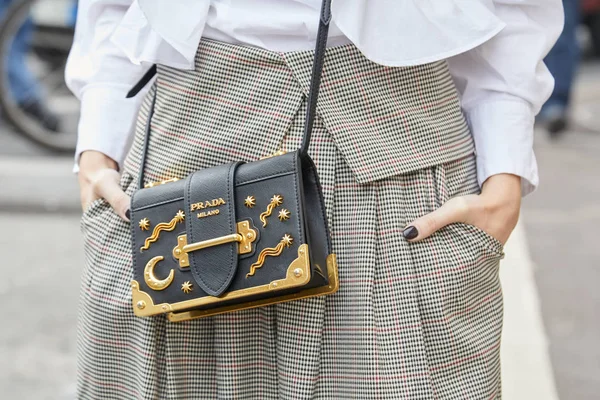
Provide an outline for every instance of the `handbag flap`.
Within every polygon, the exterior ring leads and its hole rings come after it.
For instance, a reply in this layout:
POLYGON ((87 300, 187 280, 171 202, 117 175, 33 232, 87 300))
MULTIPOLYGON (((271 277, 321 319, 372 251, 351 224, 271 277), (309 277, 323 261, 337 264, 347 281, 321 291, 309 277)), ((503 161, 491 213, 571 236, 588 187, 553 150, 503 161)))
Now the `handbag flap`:
MULTIPOLYGON (((186 211, 189 215, 186 221, 187 243, 191 245, 202 242, 226 237, 236 233, 235 198, 234 194, 235 170, 242 162, 237 162, 200 170, 190 175, 186 180, 184 191, 184 196, 186 211)), ((219 296, 227 290, 237 270, 238 260, 238 242, 230 241, 224 243, 189 252, 190 268, 197 283, 206 293, 212 296, 219 296)))

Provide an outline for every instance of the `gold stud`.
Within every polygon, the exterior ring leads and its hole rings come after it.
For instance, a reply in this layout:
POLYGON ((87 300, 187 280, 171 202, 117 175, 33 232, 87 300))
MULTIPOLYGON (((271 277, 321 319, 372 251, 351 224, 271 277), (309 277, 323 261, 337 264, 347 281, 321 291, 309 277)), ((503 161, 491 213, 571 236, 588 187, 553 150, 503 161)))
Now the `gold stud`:
POLYGON ((136 305, 138 309, 142 310, 146 307, 146 303, 143 301, 138 301, 136 305))
POLYGON ((293 244, 293 239, 289 234, 285 234, 283 237, 281 242, 287 247, 291 246, 292 242, 293 244))
POLYGON ((260 214, 259 218, 263 224, 263 227, 266 227, 268 222, 266 218, 270 216, 274 208, 275 208, 279 206, 283 203, 283 196, 279 195, 274 195, 271 200, 269 205, 267 207, 266 211, 260 214))
POLYGON ((177 221, 178 222, 182 222, 185 218, 185 214, 183 210, 179 210, 176 215, 175 218, 177 221))
POLYGON ((280 221, 285 221, 289 219, 291 214, 290 214, 289 210, 285 209, 283 209, 279 211, 278 217, 280 221))
POLYGON ((189 294, 193 289, 193 284, 189 281, 187 281, 182 284, 181 289, 184 293, 189 294))
POLYGON ((277 206, 281 205, 283 202, 283 196, 279 195, 274 195, 271 200, 271 202, 275 204, 277 206))
POLYGON ((303 272, 301 268, 295 268, 293 272, 295 277, 298 278, 300 278, 301 277, 303 272))
POLYGON ((247 196, 244 202, 245 206, 249 208, 253 208, 256 204, 256 201, 254 196, 250 195, 248 196, 247 196))
POLYGON ((144 218, 139 221, 139 226, 142 231, 146 231, 149 230, 150 225, 150 221, 148 218, 144 218))

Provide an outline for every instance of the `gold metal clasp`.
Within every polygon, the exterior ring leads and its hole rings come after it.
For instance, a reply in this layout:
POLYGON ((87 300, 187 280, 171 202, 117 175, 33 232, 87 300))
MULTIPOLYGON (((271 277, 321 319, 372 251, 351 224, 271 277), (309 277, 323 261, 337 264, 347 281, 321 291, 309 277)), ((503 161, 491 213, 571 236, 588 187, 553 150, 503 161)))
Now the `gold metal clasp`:
POLYGON ((178 236, 178 244, 173 250, 173 255, 179 262, 179 266, 183 268, 189 267, 189 252, 195 251, 224 244, 235 242, 239 242, 238 250, 238 254, 247 254, 252 252, 252 244, 257 238, 257 234, 256 229, 252 228, 249 221, 242 221, 237 223, 237 233, 230 234, 224 236, 190 244, 187 243, 187 236, 186 234, 178 236))
POLYGON ((144 188, 151 188, 156 186, 163 185, 168 183, 175 182, 179 180, 178 178, 170 178, 168 179, 160 181, 152 182, 151 182, 144 185, 144 188))

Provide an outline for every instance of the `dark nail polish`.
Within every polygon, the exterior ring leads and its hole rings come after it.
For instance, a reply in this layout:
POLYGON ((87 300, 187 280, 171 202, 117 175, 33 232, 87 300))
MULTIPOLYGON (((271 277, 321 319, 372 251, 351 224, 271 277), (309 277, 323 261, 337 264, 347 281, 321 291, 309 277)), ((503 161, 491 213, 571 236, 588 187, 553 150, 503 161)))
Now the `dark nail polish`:
POLYGON ((412 226, 408 226, 403 232, 403 234, 404 238, 408 239, 408 240, 416 238, 419 234, 419 233, 416 227, 412 226))
POLYGON ((126 218, 130 220, 131 219, 130 216, 131 214, 130 209, 127 209, 125 213, 125 216, 128 217, 126 218))

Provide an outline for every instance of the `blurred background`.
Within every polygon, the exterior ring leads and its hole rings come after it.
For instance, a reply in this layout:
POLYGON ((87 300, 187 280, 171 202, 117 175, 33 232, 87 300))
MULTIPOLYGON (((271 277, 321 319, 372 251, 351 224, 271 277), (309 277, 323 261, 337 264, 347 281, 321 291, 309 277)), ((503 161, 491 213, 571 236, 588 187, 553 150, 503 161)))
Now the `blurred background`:
MULTIPOLYGON (((5 310, 0 329, 0 399, 74 399, 77 303, 83 254, 79 231, 80 212, 76 179, 71 171, 79 106, 64 84, 64 67, 73 36, 73 27, 77 9, 75 0, 0 0, 0 228, 0 251, 3 257, 0 267, 0 301, 5 310)), ((564 0, 566 19, 565 32, 546 61, 557 80, 556 90, 540 115, 536 130, 535 145, 542 183, 539 189, 524 201, 521 222, 507 246, 501 272, 505 295, 505 330, 503 342, 504 398, 511 400, 583 400, 600 399, 600 233, 600 64, 600 0, 564 0)))

